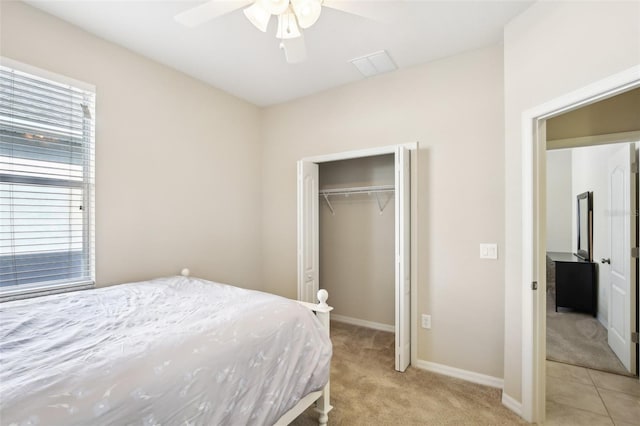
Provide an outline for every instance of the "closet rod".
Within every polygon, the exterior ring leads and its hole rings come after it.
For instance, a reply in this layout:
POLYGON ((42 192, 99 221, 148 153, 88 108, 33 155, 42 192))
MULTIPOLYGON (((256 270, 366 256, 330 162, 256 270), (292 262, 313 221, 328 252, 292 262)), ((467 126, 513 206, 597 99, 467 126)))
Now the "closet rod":
POLYGON ((375 195, 380 213, 381 214, 383 213, 384 209, 391 199, 390 195, 384 203, 379 198, 378 194, 384 192, 394 192, 395 188, 394 185, 380 185, 376 186, 342 188, 320 190, 318 194, 324 198, 330 210, 332 215, 336 215, 334 209, 329 199, 329 195, 341 195, 348 196, 351 194, 371 194, 375 195))
POLYGON ((395 185, 378 185, 376 186, 357 187, 341 188, 319 190, 320 196, 335 195, 345 195, 361 193, 369 193, 386 192, 390 192, 395 191, 395 185))

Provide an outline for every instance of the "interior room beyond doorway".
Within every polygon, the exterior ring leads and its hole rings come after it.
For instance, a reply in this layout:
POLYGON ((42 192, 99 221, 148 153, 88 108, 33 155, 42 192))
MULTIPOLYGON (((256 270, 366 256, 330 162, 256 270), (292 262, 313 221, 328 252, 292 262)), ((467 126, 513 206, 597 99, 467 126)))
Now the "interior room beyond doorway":
POLYGON ((637 353, 625 360, 612 342, 612 335, 615 331, 614 322, 621 321, 626 322, 624 336, 637 328, 637 281, 636 276, 637 260, 631 258, 631 247, 637 245, 637 215, 628 214, 625 225, 613 204, 620 194, 628 194, 630 211, 637 211, 637 176, 631 172, 637 165, 637 143, 628 142, 640 139, 640 89, 636 89, 547 120, 546 192, 547 218, 546 246, 547 250, 546 335, 547 359, 560 362, 618 374, 636 376, 637 353), (616 304, 617 293, 611 282, 615 267, 611 263, 618 245, 625 248, 623 256, 628 258, 630 301, 631 310, 625 309, 623 303, 616 304), (628 168, 628 186, 622 187, 615 180, 614 172, 628 168), (589 208, 588 216, 580 215, 578 198, 581 194, 588 198, 589 208), (621 234, 626 234, 627 243, 617 244, 616 225, 619 221, 621 234), (621 168, 617 164, 621 154, 625 159, 621 168), (578 251, 587 248, 588 257, 578 251))

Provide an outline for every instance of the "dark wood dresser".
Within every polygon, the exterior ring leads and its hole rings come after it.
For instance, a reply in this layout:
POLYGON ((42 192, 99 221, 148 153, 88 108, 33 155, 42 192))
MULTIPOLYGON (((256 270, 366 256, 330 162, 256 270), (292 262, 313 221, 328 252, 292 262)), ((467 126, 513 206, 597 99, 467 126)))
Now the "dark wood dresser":
POLYGON ((571 253, 559 252, 547 252, 547 256, 555 263, 556 269, 556 278, 555 307, 556 313, 558 307, 565 307, 580 311, 589 313, 596 317, 597 313, 597 264, 582 259, 571 253))

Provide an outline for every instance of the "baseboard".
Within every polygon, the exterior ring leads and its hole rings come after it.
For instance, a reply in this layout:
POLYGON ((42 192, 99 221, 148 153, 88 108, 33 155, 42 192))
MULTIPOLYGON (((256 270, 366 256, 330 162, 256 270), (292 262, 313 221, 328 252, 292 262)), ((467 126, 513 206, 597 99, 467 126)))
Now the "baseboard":
POLYGON ((604 328, 608 330, 608 323, 607 325, 608 319, 602 316, 600 312, 598 312, 597 317, 597 319, 601 324, 604 328))
POLYGON ((504 384, 504 380, 500 378, 494 377, 471 371, 456 368, 441 364, 422 360, 417 360, 416 364, 411 364, 415 367, 436 373, 458 378, 466 381, 496 388, 502 389, 504 384))
POLYGON ((331 320, 338 322, 364 327, 377 330, 391 332, 395 332, 395 326, 380 323, 364 320, 359 319, 341 315, 337 315, 332 313, 331 316, 331 320))
POLYGON ((502 404, 513 412, 521 417, 522 417, 522 403, 516 400, 507 394, 503 391, 502 396, 502 404))

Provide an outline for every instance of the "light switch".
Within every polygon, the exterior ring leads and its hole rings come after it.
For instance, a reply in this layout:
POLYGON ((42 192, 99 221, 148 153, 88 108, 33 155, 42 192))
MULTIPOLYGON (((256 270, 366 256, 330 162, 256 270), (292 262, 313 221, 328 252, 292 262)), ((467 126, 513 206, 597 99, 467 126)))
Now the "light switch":
POLYGON ((498 257, 498 253, 497 244, 493 243, 481 243, 480 246, 480 258, 483 259, 497 259, 498 257))

